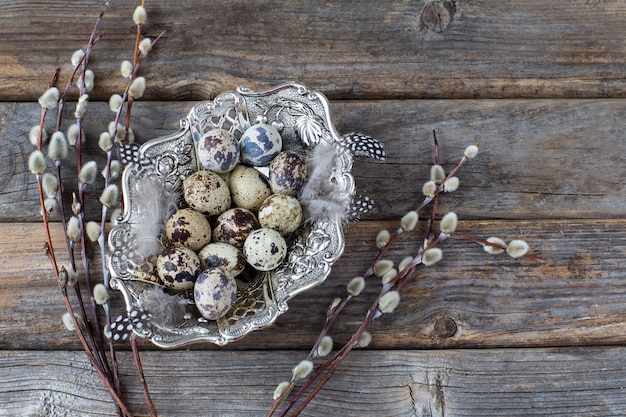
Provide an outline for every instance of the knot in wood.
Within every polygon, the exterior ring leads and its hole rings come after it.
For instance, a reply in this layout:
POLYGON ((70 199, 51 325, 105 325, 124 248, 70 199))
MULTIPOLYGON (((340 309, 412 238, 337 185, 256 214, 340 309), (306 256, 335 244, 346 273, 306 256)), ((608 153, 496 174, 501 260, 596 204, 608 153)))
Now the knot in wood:
POLYGON ((452 20, 454 8, 454 5, 448 1, 434 1, 427 4, 421 14, 421 23, 423 27, 434 32, 441 32, 446 29, 452 20))
POLYGON ((444 317, 437 320, 434 325, 434 331, 435 335, 439 338, 449 338, 455 335, 457 331, 457 327, 456 323, 452 318, 448 317, 444 317))

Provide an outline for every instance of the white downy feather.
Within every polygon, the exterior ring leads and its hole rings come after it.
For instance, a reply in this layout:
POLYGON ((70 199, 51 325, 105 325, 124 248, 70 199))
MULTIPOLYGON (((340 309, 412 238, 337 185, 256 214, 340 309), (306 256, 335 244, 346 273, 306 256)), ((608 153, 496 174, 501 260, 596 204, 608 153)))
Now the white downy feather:
POLYGON ((131 224, 137 245, 137 251, 144 259, 148 259, 158 254, 163 248, 161 241, 161 237, 164 230, 167 219, 177 210, 177 206, 180 196, 178 192, 171 191, 167 191, 162 182, 158 178, 144 177, 137 182, 136 186, 137 190, 133 200, 137 205, 137 210, 139 214, 137 223, 131 224))
POLYGON ((321 141, 314 149, 307 161, 309 177, 306 183, 300 193, 299 200, 305 211, 305 217, 307 221, 312 222, 319 220, 338 219, 342 221, 346 219, 352 198, 351 194, 345 191, 339 183, 330 179, 331 175, 340 164, 337 148, 333 145, 321 141))
POLYGON ((175 294, 169 294, 160 287, 156 286, 148 290, 144 290, 141 297, 142 305, 146 312, 150 313, 153 321, 165 325, 177 325, 184 321, 184 317, 188 303, 187 299, 175 294))

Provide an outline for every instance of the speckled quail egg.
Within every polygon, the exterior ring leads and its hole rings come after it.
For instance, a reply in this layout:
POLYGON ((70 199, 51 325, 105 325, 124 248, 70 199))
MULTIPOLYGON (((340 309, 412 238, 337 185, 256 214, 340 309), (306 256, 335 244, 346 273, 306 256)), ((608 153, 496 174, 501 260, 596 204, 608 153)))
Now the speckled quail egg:
POLYGON ((241 159, 244 164, 251 166, 262 166, 267 164, 278 155, 282 148, 282 138, 277 128, 271 125, 263 123, 259 123, 252 126, 245 131, 241 137, 240 141, 241 153, 241 159))
POLYGON ((230 188, 233 205, 237 207, 245 208, 249 210, 256 211, 264 200, 272 194, 268 179, 261 173, 254 168, 243 165, 239 165, 231 172, 230 179, 230 188))
POLYGON ((239 144, 234 136, 228 131, 224 129, 212 129, 204 134, 198 141, 196 145, 198 159, 205 169, 218 173, 223 173, 228 172, 234 168, 239 161, 240 153, 240 149, 239 144))
POLYGON ((237 207, 228 210, 220 215, 217 219, 213 231, 213 241, 227 243, 241 249, 245 241, 249 234, 254 230, 260 228, 256 215, 249 210, 237 207))
POLYGON ((197 277, 200 272, 201 263, 195 252, 188 248, 182 247, 171 246, 162 251, 157 257, 157 273, 163 284, 168 287, 175 290, 184 290, 193 288, 197 277))
POLYGON ((272 191, 276 194, 282 194, 294 197, 298 195, 301 189, 305 183, 307 178, 307 167, 306 162, 303 157, 296 153, 291 151, 283 151, 276 156, 269 165, 269 180, 272 191))
POLYGON ((295 231, 301 224, 303 216, 302 207, 296 198, 281 194, 273 194, 264 201, 258 211, 258 219, 261 227, 273 229, 277 231, 282 235, 286 235, 295 231))
POLYGON ((276 268, 281 264, 285 257, 287 252, 287 246, 286 242, 279 232, 268 228, 262 228, 254 231, 249 235, 244 244, 243 252, 247 262, 258 271, 270 271, 276 268))
POLYGON ((167 239, 175 246, 183 246, 191 249, 195 251, 199 250, 211 241, 211 228, 209 222, 203 214, 193 209, 186 208, 179 210, 170 216, 166 223, 165 232, 167 239))
POLYGON ((200 250, 198 254, 201 264, 203 268, 216 267, 221 267, 228 273, 234 276, 239 275, 244 269, 246 265, 245 259, 241 250, 227 243, 219 242, 215 242, 207 245, 200 250))
POLYGON ((185 179, 183 185, 183 195, 185 200, 191 208, 210 215, 217 215, 228 209, 231 205, 231 200, 229 187, 223 179, 217 174, 213 172, 205 170, 201 170, 192 174, 185 179))
POLYGON ((235 301, 237 288, 236 282, 233 276, 219 267, 210 267, 200 273, 195 283, 194 290, 194 297, 196 306, 204 318, 211 320, 216 320, 225 315, 235 301))

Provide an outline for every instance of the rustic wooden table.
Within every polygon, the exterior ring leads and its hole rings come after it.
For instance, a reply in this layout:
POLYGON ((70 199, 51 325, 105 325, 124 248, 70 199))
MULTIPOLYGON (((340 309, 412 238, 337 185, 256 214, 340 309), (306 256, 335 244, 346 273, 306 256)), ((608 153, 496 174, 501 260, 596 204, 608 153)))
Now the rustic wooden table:
MULTIPOLYGON (((374 234, 381 228, 396 229, 399 217, 416 206, 433 160, 431 130, 437 130, 444 165, 451 168, 467 145, 480 140, 480 155, 460 171, 461 189, 443 199, 439 211, 457 211, 463 233, 479 237, 523 238, 530 243, 532 253, 547 258, 547 264, 485 255, 480 247, 458 241, 444 242, 444 258, 437 266, 419 270, 403 291, 399 308, 373 325, 370 348, 352 352, 303 416, 626 416, 626 275, 624 270, 626 194, 626 82, 626 0, 503 1, 273 1, 148 1, 147 36, 167 31, 140 72, 149 81, 145 96, 134 106, 134 127, 140 142, 177 131, 178 121, 196 103, 243 84, 262 89, 292 79, 327 94, 338 130, 365 132, 385 142, 388 156, 384 163, 358 159, 353 170, 359 190, 376 198, 376 208, 360 222, 346 225, 346 250, 326 283, 290 301, 290 309, 271 327, 223 348, 201 343, 184 349, 162 350, 140 342, 147 380, 161 416, 264 416, 276 384, 290 376, 291 368, 304 357, 322 326, 329 301, 343 294, 349 278, 362 273, 375 256, 374 234)), ((100 7, 98 1, 0 1, 0 252, 0 416, 115 416, 114 405, 74 336, 60 323, 64 308, 43 249, 44 238, 34 178, 27 170, 28 132, 39 119, 38 98, 58 65, 63 81, 68 76, 71 52, 85 45, 100 7)), ((97 76, 86 132, 88 157, 102 161, 95 139, 111 117, 106 100, 124 86, 117 69, 133 48, 132 2, 112 2, 91 60, 97 76)), ((337 345, 346 341, 361 319, 366 303, 379 289, 373 282, 331 330, 337 345)), ((147 415, 128 346, 120 353, 124 391, 137 415, 147 415)), ((401 239, 391 257, 397 261, 414 252, 417 236, 401 239)), ((57 222, 52 229, 60 247, 64 242, 57 222)), ((73 186, 69 168, 66 181, 73 186)))

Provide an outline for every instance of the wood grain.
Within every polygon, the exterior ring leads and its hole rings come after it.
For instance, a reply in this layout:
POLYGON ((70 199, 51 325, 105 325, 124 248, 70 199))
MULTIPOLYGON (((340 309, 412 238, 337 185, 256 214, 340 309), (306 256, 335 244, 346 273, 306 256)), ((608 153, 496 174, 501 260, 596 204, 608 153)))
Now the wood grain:
MULTIPOLYGON (((182 2, 146 2, 149 18, 144 33, 154 39, 162 30, 167 31, 142 71, 148 81, 147 98, 161 100, 206 99, 225 89, 242 84, 260 88, 286 80, 297 80, 326 93, 334 99, 426 98, 623 97, 626 85, 622 76, 626 69, 623 58, 626 47, 614 29, 622 27, 626 6, 623 2, 570 0, 558 2, 533 1, 501 2, 487 0, 459 2, 446 27, 426 26, 422 14, 426 7, 442 1, 360 1, 357 7, 353 1, 272 1, 248 2, 221 0, 212 2, 210 9, 200 0, 182 2)), ((70 56, 74 50, 85 47, 100 6, 98 0, 46 1, 19 0, 0 2, 0 87, 5 101, 34 101, 47 84, 55 67, 60 65, 64 81, 70 72, 70 56)), ((120 62, 132 54, 134 29, 131 17, 134 3, 113 3, 101 27, 102 37, 93 52, 97 83, 91 98, 104 100, 124 87, 123 79, 117 75, 120 62)))
MULTIPOLYGON (((616 121, 626 118, 626 104, 623 100, 595 99, 591 100, 426 100, 332 101, 331 108, 337 128, 344 133, 356 130, 367 133, 384 142, 388 156, 384 163, 357 158, 353 170, 358 192, 374 198, 376 209, 363 218, 374 220, 395 219, 417 206, 421 198, 421 185, 427 178, 433 159, 432 130, 436 129, 441 148, 442 162, 448 170, 459 160, 466 145, 481 142, 480 154, 459 172, 461 189, 442 200, 442 210, 455 210, 464 218, 538 219, 551 218, 623 218, 626 213, 623 196, 626 191, 622 180, 626 175, 626 145, 622 139, 626 134, 626 128, 616 121)), ((28 141, 28 130, 38 122, 39 111, 36 105, 25 103, 0 103, 0 119, 6 121, 0 128, 5 144, 0 150, 0 221, 39 221, 39 210, 34 177, 27 171, 27 156, 33 148, 28 141)), ((177 132, 179 119, 186 115, 195 102, 138 102, 134 107, 134 127, 140 142, 177 132)), ((97 146, 97 139, 112 114, 104 103, 92 103, 90 120, 86 122, 87 143, 85 160, 94 159, 102 164, 102 153, 97 146)), ((70 156, 63 172, 65 198, 68 203, 75 188, 76 165, 70 156)), ((95 210, 101 187, 88 190, 87 215, 99 218, 95 210)))
MULTIPOLYGON (((495 235, 505 239, 524 238, 531 244, 533 254, 545 257, 548 263, 541 265, 529 260, 513 260, 507 256, 493 257, 483 253, 479 246, 456 240, 443 242, 444 260, 435 266, 420 269, 402 292, 401 306, 391 315, 382 317, 372 328, 374 336, 372 346, 381 349, 444 348, 530 347, 622 344, 626 328, 626 276, 622 260, 625 252, 626 223, 618 220, 518 221, 466 221, 460 223, 459 233, 485 238, 495 235)), ((64 308, 46 258, 40 250, 43 234, 41 225, 28 223, 0 224, 0 252, 6 260, 0 276, 0 307, 5 313, 0 320, 0 349, 80 349, 73 334, 64 330, 60 320, 64 308)), ((370 266, 375 254, 374 236, 381 227, 394 230, 399 223, 370 221, 351 224, 346 230, 346 250, 327 281, 318 287, 298 296, 289 302, 290 309, 270 329, 255 332, 228 346, 228 350, 294 348, 303 349, 311 346, 324 321, 326 310, 332 299, 345 294, 345 286, 352 277, 361 274, 370 266)), ((336 323, 332 332, 338 343, 344 343, 359 324, 367 307, 379 289, 378 280, 373 280, 336 323)), ((396 262, 414 253, 419 235, 413 234, 400 240, 388 257, 396 262)), ((217 349, 212 344, 198 344, 192 349, 217 349)), ((119 295, 113 309, 122 312, 119 295)), ((59 228, 54 231, 61 245, 59 228)))
MULTIPOLYGON (((152 39, 166 31, 139 72, 148 79, 145 96, 133 107, 133 124, 139 143, 177 131, 179 119, 196 103, 243 84, 259 90, 293 79, 326 94, 339 132, 361 131, 385 142, 388 157, 385 163, 356 159, 353 171, 359 192, 375 199, 376 207, 361 222, 346 225, 346 248, 328 280, 289 301, 289 310, 272 326, 222 348, 204 342, 181 349, 161 350, 142 340, 140 344, 147 379, 161 416, 264 416, 276 384, 290 377, 292 367, 304 358, 322 326, 330 300, 345 293, 346 283, 369 267, 376 253, 374 237, 379 229, 397 229, 399 217, 417 205, 433 159, 432 130, 437 130, 444 168, 451 169, 469 143, 481 142, 479 155, 460 171, 461 189, 443 198, 438 213, 454 210, 460 217, 459 233, 480 237, 523 238, 530 243, 532 253, 547 258, 545 264, 504 256, 490 257, 479 247, 456 239, 443 242, 444 259, 434 267, 421 268, 402 290, 400 307, 373 324, 370 349, 353 352, 302 416, 418 417, 491 416, 625 416, 626 354, 626 220, 626 127, 624 0, 515 1, 375 0, 299 1, 295 0, 147 1, 148 19, 144 32, 152 39)), ((34 176, 27 171, 28 130, 40 120, 37 102, 57 66, 60 70, 59 86, 66 85, 72 52, 86 45, 102 0, 0 1, 0 343, 0 417, 115 416, 114 406, 73 334, 65 330, 60 319, 65 310, 44 249, 34 176)), ((120 61, 131 57, 136 28, 130 16, 137 2, 111 2, 91 57, 97 85, 90 95, 85 158, 103 162, 96 140, 113 116, 106 103, 111 94, 123 91, 126 82, 119 74, 120 61)), ((338 349, 360 323, 380 284, 372 279, 330 330, 338 349)), ((148 416, 127 344, 119 345, 124 392, 137 416, 148 416)), ((416 251, 419 232, 400 238, 389 257, 396 262, 416 251)), ((69 202, 78 170, 71 157, 63 167, 64 199, 69 202)), ((86 212, 89 219, 98 217, 96 205, 102 183, 88 190, 86 212)), ((63 263, 63 233, 56 217, 52 235, 63 263)), ((113 311, 122 312, 121 298, 115 293, 113 311)), ((96 265, 93 278, 100 282, 103 273, 96 265)))
MULTIPOLYGON (((626 378, 623 361, 626 352, 624 347, 605 348, 460 350, 434 351, 354 351, 302 415, 310 417, 337 415, 346 416, 408 417, 511 416, 622 416, 626 410, 626 402, 621 394, 626 378)), ((291 375, 291 369, 306 353, 297 351, 237 352, 161 351, 142 353, 142 360, 154 401, 161 415, 222 417, 263 416, 269 409, 274 386, 291 375)), ((115 416, 111 401, 81 352, 0 351, 0 416, 58 417, 72 415, 115 416)), ((128 352, 119 356, 123 382, 131 408, 140 416, 148 415, 128 352)))

